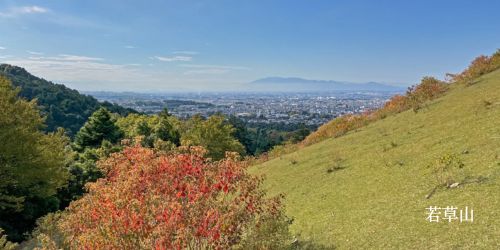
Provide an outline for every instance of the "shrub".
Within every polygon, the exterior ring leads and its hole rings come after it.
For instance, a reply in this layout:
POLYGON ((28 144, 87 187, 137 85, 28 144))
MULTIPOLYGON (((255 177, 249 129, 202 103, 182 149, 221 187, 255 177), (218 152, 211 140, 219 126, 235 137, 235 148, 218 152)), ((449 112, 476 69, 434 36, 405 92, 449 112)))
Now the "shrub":
MULTIPOLYGON (((270 211, 275 211, 272 213, 267 213, 258 216, 253 225, 246 230, 242 236, 241 243, 234 249, 267 249, 271 250, 288 249, 290 248, 290 243, 294 240, 289 233, 288 228, 292 221, 284 215, 283 210, 279 209, 281 207, 271 204, 271 207, 266 208, 270 211)), ((280 197, 278 197, 275 204, 280 204, 280 197)))
POLYGON ((278 219, 282 217, 280 198, 266 200, 259 186, 262 180, 246 173, 246 167, 236 160, 234 155, 217 162, 208 161, 201 156, 206 152, 198 147, 184 148, 186 153, 173 153, 169 155, 139 146, 125 148, 123 152, 114 154, 109 158, 99 164, 106 174, 106 178, 100 179, 94 183, 87 184, 88 193, 78 200, 72 203, 59 224, 62 231, 66 233, 66 242, 72 248, 107 249, 178 249, 182 248, 197 249, 205 249, 209 248, 226 249, 240 243, 244 232, 255 232, 254 226, 259 225, 259 221, 278 219))
POLYGON ((464 165, 460 158, 455 154, 446 154, 439 158, 436 162, 432 167, 434 176, 438 186, 443 186, 447 187, 454 183, 458 181, 459 176, 463 171, 464 165))
POLYGON ((353 115, 348 115, 337 118, 319 127, 317 131, 313 133, 306 137, 302 143, 304 145, 310 145, 328 138, 333 138, 341 136, 352 130, 362 127, 369 123, 374 117, 371 112, 367 112, 363 114, 353 115))
POLYGON ((376 116, 377 116, 381 119, 385 118, 388 115, 392 114, 399 113, 408 109, 408 97, 400 95, 395 95, 388 101, 385 104, 382 108, 375 111, 376 116))
POLYGON ((410 107, 416 112, 420 109, 422 105, 428 101, 439 97, 445 93, 448 89, 448 85, 444 82, 437 79, 433 77, 424 77, 421 81, 421 83, 417 85, 410 87, 407 92, 406 97, 407 103, 406 107, 410 107))
POLYGON ((451 78, 453 82, 464 83, 462 84, 470 85, 474 84, 474 81, 476 78, 500 68, 500 50, 497 50, 497 52, 490 56, 481 55, 473 60, 467 69, 458 74, 448 74, 451 78))
POLYGON ((272 148, 267 154, 263 154, 261 157, 261 158, 265 158, 267 160, 274 158, 279 157, 283 155, 291 153, 296 151, 297 149, 298 151, 298 145, 296 144, 286 143, 288 144, 277 145, 272 148))
POLYGON ((310 145, 328 138, 333 138, 341 136, 350 131, 363 127, 370 123, 384 118, 389 115, 402 112, 411 108, 416 112, 427 101, 440 97, 448 90, 448 84, 432 77, 424 77, 419 84, 409 88, 405 96, 396 95, 389 100, 382 108, 372 111, 368 111, 364 113, 355 115, 348 115, 337 118, 319 127, 318 130, 312 133, 301 142, 302 145, 310 145))
POLYGON ((31 239, 22 243, 22 249, 41 249, 46 250, 67 249, 68 245, 65 242, 65 238, 64 234, 61 230, 58 225, 61 219, 63 212, 57 212, 53 213, 50 213, 43 217, 37 220, 37 226, 31 234, 31 239))
POLYGON ((0 228, 0 249, 7 250, 12 250, 17 248, 17 244, 15 243, 13 243, 7 240, 7 236, 3 234, 3 229, 0 228))

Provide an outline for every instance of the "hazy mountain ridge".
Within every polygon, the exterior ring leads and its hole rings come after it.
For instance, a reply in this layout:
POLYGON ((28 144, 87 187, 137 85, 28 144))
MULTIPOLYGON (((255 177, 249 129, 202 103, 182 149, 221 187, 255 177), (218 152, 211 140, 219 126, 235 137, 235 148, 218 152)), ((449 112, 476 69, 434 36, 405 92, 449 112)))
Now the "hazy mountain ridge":
POLYGON ((400 86, 396 86, 384 83, 373 82, 359 83, 329 80, 314 80, 295 77, 268 77, 260 79, 251 82, 247 85, 255 90, 280 91, 305 91, 309 92, 314 91, 378 91, 401 92, 405 91, 407 87, 400 86))

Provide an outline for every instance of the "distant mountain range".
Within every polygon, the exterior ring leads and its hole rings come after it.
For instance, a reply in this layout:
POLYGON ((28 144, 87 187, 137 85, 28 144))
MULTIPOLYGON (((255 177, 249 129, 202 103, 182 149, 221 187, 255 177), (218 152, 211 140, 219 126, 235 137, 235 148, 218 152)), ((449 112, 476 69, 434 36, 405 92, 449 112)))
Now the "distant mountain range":
POLYGON ((390 85, 389 84, 373 82, 361 83, 344 82, 329 80, 312 80, 294 77, 268 77, 266 78, 259 79, 247 84, 247 87, 255 91, 272 91, 295 92, 305 92, 328 91, 375 91, 398 92, 405 91, 406 87, 390 85))

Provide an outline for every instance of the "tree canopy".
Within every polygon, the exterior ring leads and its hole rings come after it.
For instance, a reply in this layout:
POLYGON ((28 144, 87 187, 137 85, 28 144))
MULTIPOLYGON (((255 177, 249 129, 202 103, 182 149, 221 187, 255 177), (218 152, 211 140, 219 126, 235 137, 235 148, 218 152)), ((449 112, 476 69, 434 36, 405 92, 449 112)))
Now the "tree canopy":
POLYGON ((19 89, 13 89, 8 80, 0 76, 0 124, 0 224, 8 233, 12 231, 12 224, 22 225, 24 221, 13 215, 30 216, 43 206, 35 203, 55 195, 58 189, 66 184, 68 177, 68 173, 65 167, 67 160, 68 145, 69 141, 63 131, 47 134, 41 131, 44 126, 44 118, 40 115, 35 100, 27 101, 18 97, 19 89))
POLYGON ((237 152, 243 155, 244 151, 244 146, 233 136, 235 129, 232 125, 226 122, 224 117, 220 115, 214 115, 205 120, 200 116, 197 115, 188 120, 185 125, 185 130, 181 137, 181 144, 187 146, 194 145, 203 147, 208 150, 207 157, 217 160, 224 158, 227 151, 237 152))
POLYGON ((100 108, 90 116, 88 120, 84 125, 78 132, 75 137, 75 146, 77 150, 82 151, 86 147, 95 148, 100 146, 104 140, 114 143, 118 142, 122 137, 123 133, 115 124, 114 118, 112 118, 111 113, 105 108, 100 108))

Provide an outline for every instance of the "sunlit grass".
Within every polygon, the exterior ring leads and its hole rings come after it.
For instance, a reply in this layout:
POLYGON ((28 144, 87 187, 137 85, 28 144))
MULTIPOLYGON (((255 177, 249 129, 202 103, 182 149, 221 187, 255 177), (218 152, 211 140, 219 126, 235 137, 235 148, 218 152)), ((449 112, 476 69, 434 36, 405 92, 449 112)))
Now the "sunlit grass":
MULTIPOLYGON (((311 240, 324 245, 332 245, 342 248, 410 248, 414 249, 429 248, 466 248, 470 247, 495 249, 500 247, 500 70, 483 76, 474 86, 456 86, 449 94, 430 103, 416 114, 412 110, 379 121, 341 137, 324 141, 252 168, 253 173, 266 175, 265 185, 270 194, 282 193, 286 195, 287 214, 295 219, 291 230, 303 240, 311 240), (451 189, 439 187, 429 200, 425 198, 437 185, 432 169, 438 158, 447 154, 456 154, 465 165, 463 172, 474 181, 451 189), (426 221, 426 206, 452 206, 462 208, 467 206, 475 209, 474 223, 447 222, 433 223, 426 221)), ((464 183, 463 177, 457 176, 457 182, 464 183)))

